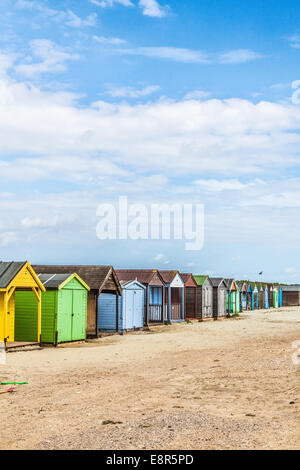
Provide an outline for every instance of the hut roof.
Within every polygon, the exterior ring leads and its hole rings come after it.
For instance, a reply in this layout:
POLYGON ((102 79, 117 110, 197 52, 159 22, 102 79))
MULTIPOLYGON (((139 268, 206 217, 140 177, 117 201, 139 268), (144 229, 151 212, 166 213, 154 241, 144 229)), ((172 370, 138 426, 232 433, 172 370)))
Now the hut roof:
POLYGON ((226 278, 224 279, 226 284, 227 284, 228 287, 230 287, 234 281, 234 278, 226 278))
POLYGON ((137 279, 138 282, 145 284, 149 284, 155 274, 159 274, 157 270, 145 269, 119 269, 115 271, 120 281, 131 281, 137 279))
POLYGON ((124 280, 120 281, 122 288, 124 288, 128 286, 129 286, 134 283, 134 284, 139 286, 144 289, 146 289, 146 287, 136 279, 131 279, 133 280, 124 280))
POLYGON ((43 284, 46 289, 57 289, 61 288, 70 281, 74 278, 75 278, 88 290, 90 290, 89 286, 76 274, 74 273, 56 274, 52 274, 46 273, 44 274, 39 274, 39 278, 43 284))
POLYGON ((224 278, 213 278, 211 277, 210 279, 213 285, 213 287, 219 287, 222 282, 224 282, 226 285, 224 278))
POLYGON ((187 282, 191 276, 194 276, 190 273, 181 273, 181 276, 185 284, 187 282))
POLYGON ((0 265, 0 288, 4 289, 9 286, 9 285, 22 268, 25 266, 27 262, 2 262, 1 260, 0 265))
POLYGON ((34 265, 33 268, 37 274, 56 274, 77 273, 88 286, 92 289, 101 291, 105 286, 107 279, 112 275, 116 284, 119 293, 121 293, 121 286, 114 269, 112 266, 92 265, 34 265))
POLYGON ((208 278, 208 275, 194 275, 194 278, 198 286, 202 286, 208 278))
POLYGON ((171 283, 176 275, 180 273, 179 272, 178 270, 159 270, 159 274, 160 274, 162 278, 165 283, 171 283))

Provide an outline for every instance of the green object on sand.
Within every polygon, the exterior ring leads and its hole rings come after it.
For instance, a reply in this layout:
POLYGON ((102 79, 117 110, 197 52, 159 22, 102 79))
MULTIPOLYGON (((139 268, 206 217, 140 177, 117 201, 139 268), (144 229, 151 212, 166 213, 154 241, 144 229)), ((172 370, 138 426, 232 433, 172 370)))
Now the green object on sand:
POLYGON ((28 384, 28 382, 1 382, 0 385, 21 385, 28 384))

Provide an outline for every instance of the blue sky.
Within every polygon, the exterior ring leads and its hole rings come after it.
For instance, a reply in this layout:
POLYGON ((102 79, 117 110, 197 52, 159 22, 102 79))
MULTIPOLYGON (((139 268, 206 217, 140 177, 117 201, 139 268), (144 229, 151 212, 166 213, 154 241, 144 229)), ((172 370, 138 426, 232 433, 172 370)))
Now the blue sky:
POLYGON ((254 279, 263 270, 265 280, 293 282, 299 281, 299 218, 300 196, 299 183, 300 105, 292 99, 299 79, 300 39, 299 8, 295 1, 265 1, 205 0, 201 1, 111 0, 54 1, 50 0, 2 0, 0 7, 0 218, 0 259, 28 259, 33 263, 106 263, 121 267, 165 267, 195 272, 254 279), (181 241, 99 241, 96 236, 96 207, 103 202, 116 202, 120 195, 127 195, 130 202, 151 203, 201 203, 205 205, 205 246, 200 252, 186 252, 181 241))

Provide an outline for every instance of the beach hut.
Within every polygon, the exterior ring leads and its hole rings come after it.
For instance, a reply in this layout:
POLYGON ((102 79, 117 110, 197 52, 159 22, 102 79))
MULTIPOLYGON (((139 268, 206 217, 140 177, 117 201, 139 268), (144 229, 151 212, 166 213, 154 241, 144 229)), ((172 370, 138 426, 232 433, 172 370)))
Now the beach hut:
POLYGON ((116 272, 118 279, 122 282, 131 281, 135 279, 145 287, 144 296, 144 325, 147 326, 150 324, 158 324, 164 322, 164 297, 165 293, 164 288, 164 282, 157 270, 149 269, 118 269, 116 272))
POLYGON ((283 305, 283 293, 282 286, 279 286, 279 307, 280 309, 283 305))
POLYGON ((254 310, 254 301, 253 288, 251 283, 248 284, 247 297, 247 310, 254 310))
POLYGON ((254 309, 258 309, 259 307, 259 293, 258 286, 259 285, 255 284, 253 290, 253 305, 254 309))
POLYGON ((257 284, 258 290, 258 309, 264 309, 265 307, 265 292, 264 285, 262 283, 258 283, 260 284, 257 284))
POLYGON ((184 289, 185 307, 184 312, 185 310, 185 319, 197 319, 197 284, 192 274, 182 273, 181 272, 181 276, 184 282, 184 289))
POLYGON ((112 266, 92 265, 34 265, 35 272, 42 274, 54 274, 75 273, 91 288, 88 293, 87 310, 87 337, 98 337, 101 331, 106 331, 107 327, 107 321, 114 315, 116 319, 115 324, 115 333, 119 330, 118 326, 119 318, 119 297, 123 291, 114 269, 112 266))
POLYGON ((227 286, 224 279, 222 278, 210 278, 213 288, 213 317, 216 319, 220 317, 225 317, 227 313, 226 306, 227 286))
POLYGON ((212 282, 209 277, 210 276, 204 275, 194 275, 194 278, 197 284, 197 315, 199 319, 213 318, 213 286, 212 282))
POLYGON ((269 307, 268 307, 269 309, 274 307, 274 298, 273 285, 271 284, 267 284, 268 296, 268 303, 269 307))
POLYGON ((289 286, 282 286, 282 306, 300 306, 300 285, 291 285, 289 286))
MULTIPOLYGON (((55 344, 82 340, 86 339, 87 319, 87 299, 90 288, 86 284, 77 274, 65 273, 67 274, 40 274, 39 278, 46 290, 42 295, 41 326, 42 342, 55 344)), ((37 334, 37 305, 33 293, 21 291, 15 293, 15 337, 16 341, 33 341, 37 334)))
POLYGON ((144 315, 145 293, 146 287, 142 284, 136 280, 130 281, 121 281, 122 291, 122 295, 120 298, 120 302, 119 311, 120 315, 119 324, 119 332, 141 329, 144 327, 144 315))
POLYGON ((248 286, 246 282, 240 282, 238 283, 240 294, 240 302, 241 310, 243 310, 243 311, 247 310, 247 294, 248 286))
POLYGON ((279 308, 279 290, 277 286, 273 288, 273 307, 275 308, 279 308))
POLYGON ((31 265, 27 262, 0 262, 0 342, 4 342, 6 348, 9 342, 11 346, 15 341, 15 295, 18 290, 27 290, 32 292, 34 296, 36 304, 36 322, 37 326, 33 342, 41 342, 41 293, 45 291, 45 289, 31 265))
POLYGON ((165 285, 165 320, 169 322, 177 322, 184 321, 184 282, 179 272, 175 270, 174 271, 158 270, 165 285))
POLYGON ((231 314, 235 314, 239 312, 240 312, 240 291, 237 282, 233 279, 225 279, 225 280, 227 287, 227 311, 229 315, 231 314))
POLYGON ((264 307, 265 309, 269 309, 269 293, 267 285, 265 285, 264 288, 264 307))

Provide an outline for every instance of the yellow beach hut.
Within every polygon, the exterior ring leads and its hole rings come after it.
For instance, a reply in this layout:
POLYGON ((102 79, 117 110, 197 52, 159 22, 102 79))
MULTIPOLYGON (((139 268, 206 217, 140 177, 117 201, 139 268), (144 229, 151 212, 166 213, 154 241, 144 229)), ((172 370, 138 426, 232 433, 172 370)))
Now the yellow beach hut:
POLYGON ((38 334, 36 339, 37 343, 41 341, 41 292, 45 292, 45 288, 35 272, 29 263, 30 262, 0 262, 0 342, 4 342, 5 344, 14 342, 15 336, 15 291, 26 291, 31 290, 34 292, 38 306, 37 312, 38 318, 38 334))

